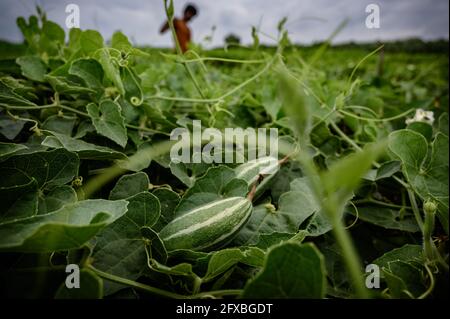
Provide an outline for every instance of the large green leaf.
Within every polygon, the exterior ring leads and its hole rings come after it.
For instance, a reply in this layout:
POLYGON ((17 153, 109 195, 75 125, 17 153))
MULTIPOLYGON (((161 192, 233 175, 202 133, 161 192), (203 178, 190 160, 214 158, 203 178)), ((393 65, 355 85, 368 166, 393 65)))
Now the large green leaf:
POLYGON ((97 89, 103 87, 102 82, 104 74, 102 67, 95 59, 80 59, 73 62, 72 63, 69 70, 69 73, 77 76, 84 80, 88 87, 93 89, 97 89))
POLYGON ((203 176, 197 179, 192 187, 187 190, 178 206, 176 210, 176 216, 180 215, 200 205, 222 198, 234 196, 246 196, 248 189, 248 184, 243 180, 235 178, 235 173, 233 169, 223 165, 220 165, 215 167, 210 167, 203 176))
POLYGON ((64 149, 58 149, 46 152, 38 152, 27 154, 13 156, 6 160, 0 163, 0 167, 3 176, 0 183, 0 188, 6 188, 29 183, 31 179, 35 180, 40 188, 50 188, 70 182, 78 173, 79 160, 77 155, 64 149))
POLYGON ((114 187, 110 193, 109 199, 113 200, 120 199, 124 199, 139 193, 142 192, 148 191, 150 182, 146 173, 142 172, 138 172, 132 174, 124 175, 119 179, 114 187))
POLYGON ((100 33, 94 30, 86 30, 81 33, 80 38, 80 44, 82 49, 85 54, 89 54, 99 49, 100 49, 104 46, 104 42, 103 38, 100 33))
MULTIPOLYGON (((11 87, 7 86, 3 81, 0 81, 0 105, 15 106, 36 106, 36 104, 32 102, 15 92, 14 91, 11 87)), ((0 127, 1 127, 7 123, 4 123, 0 122, 1 126, 0 127)), ((14 120, 17 122, 22 122, 23 124, 23 121, 14 120)), ((12 120, 9 116, 8 119, 12 120)))
POLYGON ((422 263, 424 258, 423 255, 423 251, 422 246, 418 245, 407 244, 401 247, 396 248, 384 254, 371 263, 378 265, 381 269, 381 267, 388 267, 389 262, 396 261, 400 261, 412 263, 422 263))
POLYGON ((54 188, 48 192, 45 196, 41 195, 39 198, 38 214, 44 214, 49 213, 59 209, 65 205, 71 203, 75 203, 77 200, 77 195, 74 189, 70 186, 66 185, 62 185, 54 188))
POLYGON ((8 158, 13 155, 15 153, 19 151, 27 148, 26 146, 21 144, 7 143, 0 143, 0 160, 2 160, 2 161, 8 158))
POLYGON ((408 232, 419 232, 420 230, 414 217, 411 213, 401 214, 400 210, 377 206, 361 206, 363 207, 358 207, 358 211, 356 213, 353 208, 351 212, 361 220, 388 229, 395 229, 408 232))
POLYGON ((397 260, 388 263, 387 267, 383 267, 382 270, 383 274, 388 286, 391 297, 396 298, 404 298, 419 297, 426 289, 425 281, 422 275, 423 271, 421 266, 397 260))
POLYGON ((89 115, 91 118, 94 126, 99 134, 104 136, 110 139, 118 144, 124 148, 127 143, 128 138, 127 133, 127 128, 126 130, 124 119, 121 113, 121 109, 120 105, 113 101, 109 100, 104 100, 98 105, 91 103, 86 107, 89 115))
POLYGON ((165 188, 158 188, 152 192, 158 199, 160 203, 161 207, 161 214, 159 219, 157 223, 152 227, 155 231, 159 231, 174 218, 175 214, 175 210, 180 200, 180 196, 172 190, 165 188))
POLYGON ((121 31, 117 31, 113 33, 111 40, 111 47, 121 51, 127 52, 131 50, 132 46, 127 37, 121 31))
POLYGON ((0 250, 27 252, 47 252, 72 249, 80 247, 97 234, 103 228, 117 219, 124 215, 127 210, 128 202, 123 200, 117 201, 100 200, 88 200, 75 203, 69 204, 54 212, 47 214, 18 219, 0 223, 0 250))
POLYGON ((237 235, 233 243, 243 245, 256 244, 259 240, 260 235, 265 234, 270 234, 274 232, 296 234, 300 225, 310 216, 319 209, 317 204, 313 197, 306 193, 298 191, 290 191, 282 195, 279 200, 279 206, 277 210, 272 205, 262 204, 255 207, 249 220, 241 231, 237 235))
MULTIPOLYGON (((128 210, 126 214, 104 229, 96 236, 96 244, 93 255, 93 266, 107 273, 134 280, 140 276, 147 265, 147 258, 145 250, 146 241, 141 234, 141 228, 146 226, 150 227, 154 225, 160 216, 160 205, 157 197, 146 191, 128 198, 128 210)), ((105 294, 108 295, 120 289, 123 286, 109 282, 105 282, 105 294)))
POLYGON ((289 242, 275 246, 269 250, 266 256, 264 267, 254 278, 249 280, 246 285, 243 294, 243 298, 324 298, 326 290, 326 278, 325 263, 321 254, 313 244, 301 244, 289 242))
POLYGON ((105 75, 116 87, 120 94, 124 95, 125 91, 123 83, 120 76, 120 71, 117 65, 117 62, 113 63, 113 60, 108 49, 104 48, 99 50, 95 52, 95 57, 100 64, 101 64, 104 71, 105 75))
POLYGON ((225 272, 230 268, 239 263, 247 264, 248 265, 258 267, 262 267, 264 259, 264 251, 260 250, 260 248, 252 247, 245 250, 241 250, 237 248, 233 248, 225 249, 212 253, 209 259, 207 271, 204 277, 203 276, 203 281, 206 282, 212 279, 225 272))
POLYGON ((439 212, 438 216, 442 225, 448 234, 448 206, 449 208, 448 167, 449 163, 448 156, 448 136, 438 132, 431 144, 431 152, 428 151, 428 144, 425 138, 419 133, 409 130, 400 130, 394 132, 389 135, 389 149, 395 157, 401 160, 403 173, 410 184, 422 200, 433 199, 438 203, 439 212))
POLYGON ((53 136, 47 136, 42 143, 42 145, 52 148, 61 149, 63 148, 69 151, 77 153, 80 159, 103 160, 126 159, 125 154, 116 151, 112 149, 94 144, 88 143, 82 140, 73 138, 69 136, 62 134, 54 132, 50 132, 53 136))
POLYGON ((73 129, 77 120, 77 118, 76 117, 68 116, 52 115, 54 116, 49 116, 45 121, 42 126, 43 129, 50 131, 54 131, 58 133, 66 135, 71 136, 72 134, 73 129))
POLYGON ((16 62, 20 65, 23 75, 28 78, 35 81, 43 82, 45 78, 45 74, 47 73, 47 68, 43 61, 39 57, 35 56, 24 56, 17 58, 16 62))
POLYGON ((39 189, 35 179, 30 179, 28 183, 6 187, 0 187, 0 199, 2 203, 2 207, 0 211, 0 221, 4 221, 19 218, 28 217, 37 214, 38 210, 39 189))

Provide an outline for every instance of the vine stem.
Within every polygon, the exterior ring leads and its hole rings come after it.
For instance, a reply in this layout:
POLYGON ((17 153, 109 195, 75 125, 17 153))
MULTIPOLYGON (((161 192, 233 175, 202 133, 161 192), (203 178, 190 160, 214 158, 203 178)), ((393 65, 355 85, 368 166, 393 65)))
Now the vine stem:
POLYGON ((370 204, 374 204, 383 206, 391 208, 398 209, 404 208, 407 209, 412 210, 412 207, 399 205, 388 203, 370 198, 367 199, 357 200, 354 201, 355 204, 365 204, 369 203, 370 204))
POLYGON ((424 224, 418 207, 415 196, 414 192, 412 191, 410 187, 407 187, 407 191, 410 201, 413 212, 417 222, 422 233, 424 230, 424 224))
POLYGON ((147 285, 131 280, 114 275, 104 272, 90 265, 89 264, 88 268, 95 273, 100 277, 116 283, 122 284, 142 290, 148 292, 169 298, 180 299, 187 299, 187 296, 167 291, 154 287, 147 285))
MULTIPOLYGON (((263 59, 257 60, 244 60, 234 59, 215 57, 196 57, 198 58, 190 59, 186 59, 182 62, 186 63, 190 63, 206 61, 213 61, 230 63, 247 64, 261 64, 267 61, 263 59)), ((169 55, 162 52, 158 53, 166 58, 170 59, 173 58, 169 55)), ((186 52, 194 53, 194 51, 190 51, 190 50, 186 52)))
POLYGON ((353 113, 342 110, 338 110, 338 112, 344 115, 357 119, 370 122, 387 122, 391 121, 404 117, 416 109, 411 108, 411 109, 397 115, 387 118, 377 119, 379 118, 371 118, 363 117, 353 114, 353 113))
POLYGON ((275 55, 266 65, 266 66, 257 73, 229 91, 220 96, 216 98, 204 99, 189 98, 181 97, 170 97, 159 95, 155 95, 147 97, 147 99, 158 99, 165 100, 182 102, 199 103, 208 103, 206 104, 212 103, 219 102, 246 86, 258 78, 268 70, 272 65, 278 56, 279 55, 275 55))
POLYGON ((102 271, 96 268, 89 264, 88 268, 100 277, 107 280, 117 283, 121 284, 141 290, 154 294, 169 298, 176 299, 195 299, 209 296, 213 297, 217 297, 229 295, 238 295, 242 293, 242 290, 237 289, 223 290, 219 290, 207 292, 198 293, 190 296, 171 292, 148 285, 144 284, 131 280, 111 274, 102 271))

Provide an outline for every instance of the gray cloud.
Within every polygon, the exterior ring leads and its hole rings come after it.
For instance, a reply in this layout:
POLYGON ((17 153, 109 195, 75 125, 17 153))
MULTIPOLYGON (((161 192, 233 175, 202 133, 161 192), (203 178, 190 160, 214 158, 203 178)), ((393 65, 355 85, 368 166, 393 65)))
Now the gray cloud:
MULTIPOLYGON (((213 26, 217 28, 214 34, 212 45, 222 45, 224 37, 231 32, 240 36, 243 43, 251 43, 251 25, 259 26, 266 35, 276 36, 276 27, 279 20, 284 16, 288 17, 287 27, 291 38, 294 42, 309 43, 326 39, 343 20, 348 18, 347 27, 336 37, 335 42, 386 40, 413 37, 419 37, 425 39, 449 38, 449 2, 445 0, 345 0, 336 1, 330 0, 286 0, 282 1, 264 0, 175 0, 176 13, 180 14, 183 6, 188 2, 195 2, 199 8, 199 15, 191 24, 195 42, 202 42, 205 37, 210 34, 213 26), (365 8, 370 3, 379 3, 381 14, 381 29, 366 29, 365 24, 366 15, 365 8)), ((134 43, 157 46, 171 46, 170 34, 160 35, 157 31, 164 20, 163 0, 141 0, 137 1, 119 0, 37 0, 47 12, 49 18, 63 25, 66 18, 65 8, 68 3, 79 4, 81 13, 81 25, 83 29, 93 28, 99 30, 108 39, 115 30, 121 30, 131 38, 134 43)), ((21 41, 21 35, 14 22, 18 16, 28 16, 34 12, 34 0, 0 0, 0 39, 12 41, 21 41)), ((261 35, 261 42, 270 44, 274 42, 269 37, 261 35)))

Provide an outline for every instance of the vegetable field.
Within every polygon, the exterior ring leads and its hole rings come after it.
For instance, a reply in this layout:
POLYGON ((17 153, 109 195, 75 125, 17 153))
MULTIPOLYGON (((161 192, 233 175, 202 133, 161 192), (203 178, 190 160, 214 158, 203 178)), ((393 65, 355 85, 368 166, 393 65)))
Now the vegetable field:
MULTIPOLYGON (((133 47, 125 35, 117 31, 109 41, 95 30, 71 29, 68 35, 40 11, 36 15, 16 21, 24 37, 24 45, 1 44, 0 55, 0 296, 11 298, 441 298, 448 297, 448 162, 448 54, 391 52, 381 45, 372 50, 335 48, 328 41, 319 46, 305 48, 292 45, 282 19, 273 47, 262 47, 255 29, 253 46, 206 50, 196 45, 183 55, 171 50, 133 47), (279 148, 276 173, 259 174, 257 161, 180 163, 170 159, 171 132, 177 128, 193 129, 193 120, 200 120, 203 129, 250 128, 277 128, 279 148)), ((174 11, 170 5, 165 10, 170 18, 174 11)))

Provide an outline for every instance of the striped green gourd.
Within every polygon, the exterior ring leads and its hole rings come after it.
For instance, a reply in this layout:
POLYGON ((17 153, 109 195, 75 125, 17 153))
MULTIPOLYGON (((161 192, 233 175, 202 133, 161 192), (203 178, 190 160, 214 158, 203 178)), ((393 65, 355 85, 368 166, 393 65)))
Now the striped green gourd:
POLYGON ((214 201, 196 208, 176 218, 166 225, 161 231, 159 235, 168 251, 179 249, 188 249, 200 251, 207 251, 220 246, 230 241, 244 225, 247 221, 251 214, 252 208, 252 204, 249 199, 242 197, 232 197, 214 201))
POLYGON ((253 199, 257 199, 267 188, 269 186, 272 179, 276 174, 279 169, 279 163, 278 159, 270 156, 262 157, 249 161, 240 165, 235 168, 236 177, 245 180, 248 184, 250 188, 257 180, 260 174, 264 176, 263 180, 257 185, 255 194, 253 199))

